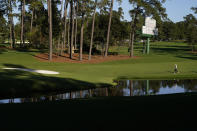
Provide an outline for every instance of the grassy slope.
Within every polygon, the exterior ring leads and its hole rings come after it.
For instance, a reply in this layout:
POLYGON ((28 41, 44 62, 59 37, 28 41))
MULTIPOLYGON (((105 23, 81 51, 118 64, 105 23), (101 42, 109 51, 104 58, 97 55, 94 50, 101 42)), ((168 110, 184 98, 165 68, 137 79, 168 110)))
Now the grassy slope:
MULTIPOLYGON (((37 92, 56 91, 75 90, 88 88, 103 87, 108 86, 112 84, 114 79, 163 79, 186 78, 197 78, 197 55, 191 53, 189 48, 186 44, 182 43, 166 43, 160 42, 158 43, 151 44, 151 54, 147 56, 148 55, 142 55, 141 50, 141 46, 139 43, 135 48, 135 55, 140 57, 139 58, 126 60, 108 62, 97 64, 82 64, 60 63, 40 62, 34 58, 34 55, 39 52, 34 51, 30 52, 8 51, 4 50, 0 50, 0 82, 1 82, 0 95, 1 97, 20 96, 28 95, 28 93, 37 92), (20 67, 25 68, 38 69, 51 70, 60 72, 60 75, 42 75, 38 74, 19 71, 10 71, 1 69, 4 67, 20 67), (174 64, 178 64, 179 72, 181 73, 173 75, 174 64)), ((111 51, 117 51, 123 54, 128 54, 128 48, 124 47, 117 48, 112 46, 111 51)))
MULTIPOLYGON (((8 66, 11 66, 7 64, 19 65, 27 68, 38 69, 53 70, 62 73, 56 77, 69 78, 94 83, 108 83, 112 85, 113 79, 122 78, 131 78, 129 79, 138 78, 163 78, 186 77, 197 77, 197 55, 189 53, 188 47, 184 44, 178 43, 156 43, 152 45, 151 54, 148 56, 144 56, 139 54, 139 48, 136 54, 136 55, 140 55, 140 58, 136 59, 108 62, 97 64, 80 64, 60 63, 38 62, 34 57, 33 59, 34 52, 28 53, 30 52, 17 52, 13 51, 5 52, 0 55, 0 68, 8 66), (176 75, 172 74, 175 62, 177 64, 181 73, 176 75)), ((126 54, 127 48, 122 48, 118 51, 126 54)), ((118 49, 112 49, 116 51, 118 49)), ((4 72, 1 69, 0 72, 4 72)))

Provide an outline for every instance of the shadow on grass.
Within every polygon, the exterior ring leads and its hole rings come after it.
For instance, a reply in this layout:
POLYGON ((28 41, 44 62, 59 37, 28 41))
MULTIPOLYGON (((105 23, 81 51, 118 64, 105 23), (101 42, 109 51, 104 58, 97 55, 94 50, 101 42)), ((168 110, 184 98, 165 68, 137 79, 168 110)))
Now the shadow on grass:
POLYGON ((193 60, 197 60, 197 55, 193 55, 195 54, 189 56, 177 55, 176 57, 187 59, 193 60))
POLYGON ((12 64, 2 64, 5 66, 9 68, 27 68, 25 66, 12 64))
POLYGON ((168 47, 166 46, 165 48, 153 47, 151 49, 152 51, 158 54, 170 54, 174 55, 179 58, 194 60, 197 60, 197 55, 195 54, 190 53, 191 51, 191 49, 187 46, 168 46, 168 47))
POLYGON ((23 52, 36 53, 44 53, 48 50, 46 49, 38 49, 24 48, 15 48, 14 50, 18 51, 19 52, 23 52))
MULTIPOLYGON (((0 84, 1 82, 0 91, 0 98, 4 98, 23 97, 28 97, 40 94, 51 93, 55 92, 58 93, 69 91, 82 90, 93 88, 101 87, 105 87, 112 86, 107 84, 101 83, 97 83, 95 84, 83 81, 67 78, 62 78, 50 76, 46 76, 36 73, 27 72, 14 70, 2 70, 2 72, 0 72, 0 84)), ((19 65, 8 64, 4 64, 5 66, 15 68, 28 68, 23 66, 19 65)))
POLYGON ((8 52, 8 48, 4 45, 0 45, 0 54, 3 54, 4 52, 8 52))
POLYGON ((48 58, 39 56, 34 54, 32 54, 32 56, 37 58, 39 59, 46 60, 50 60, 48 58))
POLYGON ((168 54, 178 54, 176 53, 182 54, 186 52, 186 51, 190 51, 190 49, 183 47, 178 47, 174 48, 168 47, 163 48, 157 47, 152 47, 151 50, 152 50, 156 53, 159 53, 164 52, 168 54))
POLYGON ((25 48, 21 48, 17 47, 12 49, 4 45, 0 45, 0 54, 2 54, 9 51, 14 51, 26 53, 46 53, 47 51, 47 49, 37 49, 25 48))
POLYGON ((0 54, 2 54, 6 52, 8 52, 8 50, 3 48, 0 48, 0 54))

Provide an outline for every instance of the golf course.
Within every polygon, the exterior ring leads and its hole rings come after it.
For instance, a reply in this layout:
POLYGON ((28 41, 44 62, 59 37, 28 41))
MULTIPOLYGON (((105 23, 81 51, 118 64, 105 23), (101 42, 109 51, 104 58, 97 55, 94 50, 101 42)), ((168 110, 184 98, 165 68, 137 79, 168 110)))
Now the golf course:
POLYGON ((92 130, 90 131, 117 130, 121 131, 130 130, 149 130, 153 131, 168 130, 178 131, 182 130, 187 131, 196 131, 197 127, 195 123, 197 120, 197 6, 195 1, 181 0, 0 0, 0 131, 14 130, 25 131, 34 130, 81 131, 92 130))
MULTIPOLYGON (((7 49, 1 49, 0 61, 1 73, 0 81, 2 85, 0 89, 2 99, 3 98, 21 98, 34 96, 38 94, 69 91, 74 90, 81 90, 97 88, 105 88, 115 86, 114 80, 133 80, 138 79, 147 80, 152 80, 197 79, 197 54, 191 52, 189 46, 185 43, 159 42, 153 42, 151 45, 150 55, 142 55, 142 47, 139 42, 135 49, 136 55, 137 57, 132 59, 113 61, 95 64, 64 63, 52 62, 43 62, 38 60, 35 56, 38 54, 43 53, 36 50, 26 52, 7 49), (6 67, 55 71, 61 73, 56 75, 47 75, 25 71, 9 70, 5 70, 6 67), (178 64, 179 73, 174 74, 174 64, 178 64)), ((150 119, 154 121, 167 119, 180 121, 196 119, 196 111, 197 93, 189 93, 167 95, 151 96, 119 97, 98 97, 81 99, 53 101, 32 103, 12 104, 1 104, 0 108, 3 113, 2 117, 5 119, 0 123, 4 123, 2 127, 6 128, 9 126, 5 123, 12 123, 12 128, 26 128, 36 129, 40 127, 45 128, 54 128, 77 129, 87 122, 92 124, 84 129, 89 129, 90 127, 103 125, 104 126, 97 129, 111 128, 111 124, 107 125, 105 122, 110 121, 114 123, 120 122, 119 125, 113 127, 126 129, 128 127, 121 127, 130 120, 145 120, 150 119), (64 121, 68 122, 68 124, 64 126, 64 121), (81 123, 80 120, 86 120, 81 123), (18 123, 23 123, 22 126, 18 123), (74 127, 75 124, 79 126, 74 127)), ((127 47, 119 47, 119 54, 128 55, 127 47)), ((183 127, 170 125, 178 129, 183 127)), ((116 50, 116 47, 112 47, 112 51, 116 50)))
MULTIPOLYGON (((151 44, 151 53, 148 55, 142 55, 142 47, 139 43, 136 47, 136 58, 130 58, 126 60, 111 61, 102 63, 94 64, 81 64, 75 63, 42 62, 36 59, 36 54, 42 53, 35 50, 27 52, 6 49, 2 49, 0 57, 1 79, 2 87, 4 86, 7 88, 0 88, 1 92, 5 95, 14 92, 19 92, 15 94, 17 95, 21 93, 21 95, 36 92, 46 91, 65 90, 75 90, 100 87, 107 87, 117 84, 112 81, 122 79, 165 79, 188 79, 197 78, 197 64, 196 60, 197 58, 197 54, 191 52, 191 50, 187 44, 183 43, 173 43, 157 42, 151 44), (12 70, 6 70, 2 68, 11 68, 20 68, 42 70, 49 70, 59 72, 59 75, 47 75, 36 73, 22 71, 12 70), (178 64, 179 73, 174 74, 174 64, 178 64)), ((128 55, 127 47, 121 47, 118 53, 128 55)), ((111 50, 116 50, 115 47, 111 50)))

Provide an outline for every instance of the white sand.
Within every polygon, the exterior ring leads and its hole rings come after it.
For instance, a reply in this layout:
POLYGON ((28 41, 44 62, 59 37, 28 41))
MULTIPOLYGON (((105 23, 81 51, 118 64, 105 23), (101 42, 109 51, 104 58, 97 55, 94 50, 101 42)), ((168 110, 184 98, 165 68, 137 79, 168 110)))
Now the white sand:
POLYGON ((43 70, 35 70, 31 69, 17 68, 4 68, 2 69, 11 70, 16 70, 25 71, 38 73, 43 74, 59 74, 61 73, 53 71, 43 70))

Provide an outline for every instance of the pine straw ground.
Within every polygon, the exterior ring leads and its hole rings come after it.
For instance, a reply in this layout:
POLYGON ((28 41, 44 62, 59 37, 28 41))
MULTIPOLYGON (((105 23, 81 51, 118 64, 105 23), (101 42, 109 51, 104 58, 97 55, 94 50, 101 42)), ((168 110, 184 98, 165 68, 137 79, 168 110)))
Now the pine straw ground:
MULTIPOLYGON (((65 63, 63 62, 72 63, 84 63, 84 64, 86 63, 93 64, 105 62, 111 61, 122 60, 130 59, 131 58, 127 55, 110 55, 107 57, 106 57, 99 55, 92 55, 92 56, 91 60, 88 60, 88 56, 87 54, 83 54, 83 60, 81 61, 79 61, 79 54, 75 54, 77 53, 73 54, 73 58, 71 59, 69 58, 69 54, 63 54, 62 56, 58 56, 54 54, 53 53, 53 57, 52 62, 58 62, 65 63)), ((39 61, 48 61, 48 54, 46 53, 42 53, 44 54, 39 54, 35 56, 39 61)), ((132 58, 135 59, 139 57, 137 57, 132 58)))

